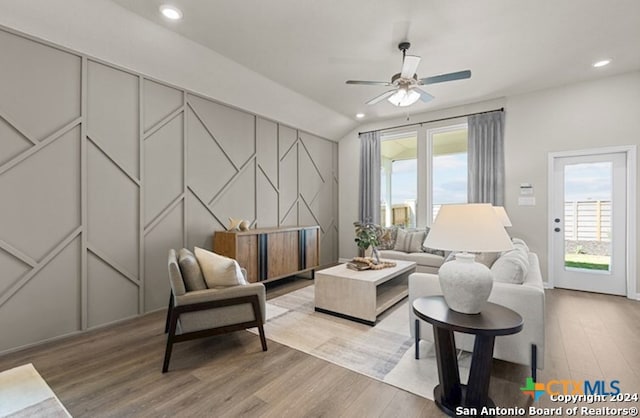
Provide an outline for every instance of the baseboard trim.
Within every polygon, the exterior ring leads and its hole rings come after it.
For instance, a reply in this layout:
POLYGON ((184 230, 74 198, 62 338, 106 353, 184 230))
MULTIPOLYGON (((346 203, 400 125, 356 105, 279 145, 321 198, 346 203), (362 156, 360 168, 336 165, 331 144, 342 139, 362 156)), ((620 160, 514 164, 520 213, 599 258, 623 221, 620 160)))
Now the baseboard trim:
POLYGON ((640 293, 636 293, 638 294, 630 294, 626 297, 629 299, 633 300, 640 301, 640 293))
POLYGON ((0 356, 31 348, 45 344, 50 343, 88 333, 108 327, 117 325, 127 321, 145 316, 162 310, 166 310, 168 308, 163 307, 146 312, 142 314, 135 315, 120 319, 107 323, 98 325, 84 330, 79 330, 38 341, 0 351, 0 356))

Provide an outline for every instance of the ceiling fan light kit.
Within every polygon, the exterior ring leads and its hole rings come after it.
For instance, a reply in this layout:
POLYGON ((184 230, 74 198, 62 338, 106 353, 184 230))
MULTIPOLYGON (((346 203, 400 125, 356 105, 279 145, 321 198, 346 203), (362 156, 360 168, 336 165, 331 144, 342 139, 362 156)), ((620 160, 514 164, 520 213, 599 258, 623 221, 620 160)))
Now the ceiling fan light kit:
POLYGON ((400 88, 387 99, 390 103, 396 106, 400 107, 404 107, 409 106, 413 104, 420 98, 420 94, 414 90, 404 87, 400 88))
POLYGON ((420 99, 424 102, 428 102, 434 98, 432 95, 422 90, 418 86, 426 85, 463 79, 467 79, 471 77, 471 71, 467 70, 433 76, 425 78, 419 79, 416 73, 421 57, 407 54, 406 53, 410 46, 410 42, 401 42, 397 47, 402 51, 403 57, 403 63, 401 72, 393 75, 390 82, 373 81, 351 80, 346 81, 346 84, 391 86, 395 88, 375 97, 367 102, 368 105, 372 105, 386 99, 395 106, 402 107, 410 106, 420 99))

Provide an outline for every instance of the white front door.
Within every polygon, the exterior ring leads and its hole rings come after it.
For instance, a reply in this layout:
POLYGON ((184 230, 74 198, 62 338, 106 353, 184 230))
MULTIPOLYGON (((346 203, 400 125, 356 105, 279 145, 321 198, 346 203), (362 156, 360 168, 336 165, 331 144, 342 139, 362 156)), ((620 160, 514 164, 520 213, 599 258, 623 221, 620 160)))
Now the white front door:
POLYGON ((551 225, 553 260, 553 282, 556 287, 620 295, 626 295, 626 206, 626 152, 597 154, 553 158, 551 201, 551 225))

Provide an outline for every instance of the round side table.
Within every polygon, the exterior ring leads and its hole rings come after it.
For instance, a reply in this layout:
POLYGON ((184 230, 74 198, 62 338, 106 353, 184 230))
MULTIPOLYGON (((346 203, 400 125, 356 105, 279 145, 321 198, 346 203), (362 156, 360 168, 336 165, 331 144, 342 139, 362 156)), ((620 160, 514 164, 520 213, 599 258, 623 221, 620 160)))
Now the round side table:
MULTIPOLYGON (((413 303, 413 311, 417 317, 431 324, 433 328, 439 379, 440 384, 434 389, 434 399, 439 408, 450 416, 455 416, 456 407, 475 408, 479 413, 484 406, 495 407, 488 395, 495 338, 497 336, 519 333, 523 327, 523 319, 519 314, 508 308, 489 302, 480 314, 463 314, 450 309, 441 295, 417 298, 413 303), (454 336, 454 331, 476 335, 472 356, 470 373, 467 385, 462 385, 460 381, 454 336)), ((419 320, 415 320, 416 336, 419 335, 419 320)))

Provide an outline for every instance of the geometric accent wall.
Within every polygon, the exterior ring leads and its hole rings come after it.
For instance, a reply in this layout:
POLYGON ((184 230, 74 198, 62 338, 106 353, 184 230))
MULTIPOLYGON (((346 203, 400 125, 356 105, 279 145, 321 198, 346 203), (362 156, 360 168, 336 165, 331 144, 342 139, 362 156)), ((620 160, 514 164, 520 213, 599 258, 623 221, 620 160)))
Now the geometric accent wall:
POLYGON ((327 140, 257 116, 72 51, 0 29, 0 49, 3 53, 3 70, 0 76, 0 336, 0 352, 103 325, 165 307, 168 300, 167 253, 170 248, 198 246, 211 249, 213 231, 226 229, 229 217, 248 219, 260 227, 319 225, 321 229, 321 265, 338 261, 337 208, 337 144, 327 140))

